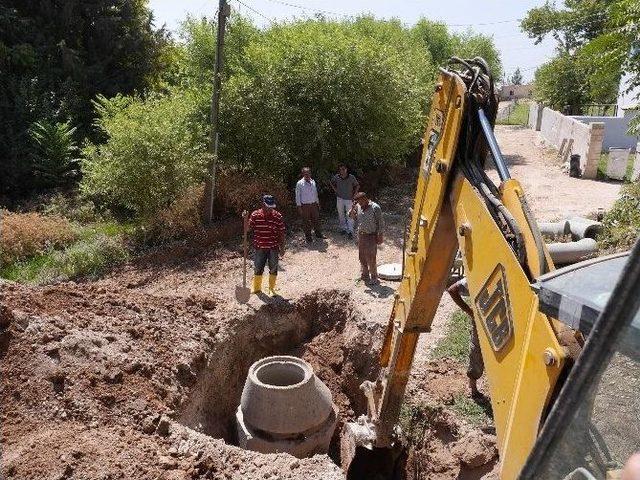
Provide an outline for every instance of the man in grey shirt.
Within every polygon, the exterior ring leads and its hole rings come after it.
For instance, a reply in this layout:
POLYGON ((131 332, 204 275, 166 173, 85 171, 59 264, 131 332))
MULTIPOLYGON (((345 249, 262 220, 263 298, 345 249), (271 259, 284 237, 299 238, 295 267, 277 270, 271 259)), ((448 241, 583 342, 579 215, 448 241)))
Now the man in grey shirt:
POLYGON ((377 270, 377 246, 383 242, 383 229, 384 227, 381 208, 377 203, 370 201, 365 192, 360 192, 354 196, 354 202, 349 214, 355 221, 358 231, 358 240, 359 258, 361 265, 361 279, 368 284, 379 284, 377 270))
POLYGON ((354 221, 349 215, 353 202, 354 195, 359 192, 359 184, 355 176, 348 172, 346 165, 342 164, 339 167, 339 173, 333 176, 330 183, 336 195, 336 206, 341 230, 345 234, 353 237, 354 229, 354 221))

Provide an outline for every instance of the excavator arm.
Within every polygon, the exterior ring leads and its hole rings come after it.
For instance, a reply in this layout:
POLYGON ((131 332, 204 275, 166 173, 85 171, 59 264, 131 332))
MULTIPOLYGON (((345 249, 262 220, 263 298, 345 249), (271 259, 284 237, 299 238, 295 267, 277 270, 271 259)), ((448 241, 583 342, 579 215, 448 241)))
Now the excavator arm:
POLYGON ((538 298, 531 287, 532 280, 554 268, 528 206, 521 185, 511 178, 493 133, 497 104, 489 69, 483 59, 462 60, 453 58, 448 68, 441 70, 432 100, 410 227, 405 243, 402 280, 395 297, 380 357, 382 372, 378 380, 365 382, 362 387, 368 401, 368 414, 348 426, 352 434, 343 436, 342 455, 344 465, 355 453, 357 448, 388 449, 398 442, 397 424, 420 333, 428 332, 447 283, 456 252, 461 251, 489 386, 501 462, 500 479, 516 479, 536 439, 542 419, 566 360, 567 348, 560 341, 564 335, 572 339, 574 332, 539 311, 538 298), (484 170, 490 152, 499 180, 497 186, 484 170))

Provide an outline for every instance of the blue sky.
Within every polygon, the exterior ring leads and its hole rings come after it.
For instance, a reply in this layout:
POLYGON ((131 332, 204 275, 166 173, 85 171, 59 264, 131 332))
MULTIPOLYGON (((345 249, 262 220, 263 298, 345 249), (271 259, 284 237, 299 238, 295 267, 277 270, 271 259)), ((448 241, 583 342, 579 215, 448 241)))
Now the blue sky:
MULTIPOLYGON (((471 27, 474 31, 492 35, 501 54, 505 72, 510 75, 519 65, 527 81, 532 78, 535 68, 552 56, 554 52, 554 41, 548 39, 538 45, 534 45, 532 40, 520 32, 518 19, 522 18, 530 8, 543 4, 544 0, 501 1, 497 0, 449 0, 445 2, 429 0, 342 0, 228 0, 233 8, 253 18, 258 25, 265 25, 269 23, 268 19, 279 20, 310 16, 314 15, 313 11, 324 11, 328 17, 351 16, 369 12, 380 18, 390 18, 395 17, 410 25, 414 23, 422 16, 448 24, 451 31, 463 31, 471 27), (289 5, 287 3, 304 7, 304 9, 289 5)), ((212 16, 217 8, 218 0, 150 0, 157 27, 166 24, 169 29, 175 30, 187 14, 212 16)))

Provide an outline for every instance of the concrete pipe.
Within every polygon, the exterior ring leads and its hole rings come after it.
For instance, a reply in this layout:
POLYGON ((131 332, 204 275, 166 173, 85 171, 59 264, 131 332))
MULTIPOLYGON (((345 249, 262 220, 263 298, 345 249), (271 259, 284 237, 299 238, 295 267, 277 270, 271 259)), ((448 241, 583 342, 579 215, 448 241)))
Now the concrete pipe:
POLYGON ((597 242, 593 239, 589 238, 585 238, 576 242, 560 243, 553 243, 547 244, 547 248, 554 264, 559 265, 565 265, 575 263, 592 255, 597 251, 597 242))
POLYGON ((574 240, 579 240, 585 238, 595 239, 598 234, 602 231, 602 223, 583 217, 573 217, 567 220, 570 226, 570 232, 574 240))
POLYGON ((315 375, 311 366, 300 358, 289 356, 274 356, 264 358, 256 362, 250 367, 236 415, 239 445, 244 448, 265 453, 287 452, 300 458, 308 457, 318 453, 326 453, 338 420, 338 409, 333 403, 331 393, 325 384, 315 375))
POLYGON ((546 235, 554 237, 565 235, 568 235, 570 232, 570 226, 568 220, 556 222, 543 222, 539 223, 539 229, 542 235, 546 235))

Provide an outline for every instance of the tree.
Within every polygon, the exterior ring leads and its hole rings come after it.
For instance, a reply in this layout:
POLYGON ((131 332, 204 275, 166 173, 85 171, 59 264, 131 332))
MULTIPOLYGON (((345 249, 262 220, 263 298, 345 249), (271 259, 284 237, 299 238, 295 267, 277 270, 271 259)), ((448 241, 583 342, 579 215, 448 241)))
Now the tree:
MULTIPOLYGON (((548 35, 553 36, 558 44, 558 55, 564 56, 563 62, 567 62, 567 55, 573 58, 571 63, 578 68, 582 76, 579 87, 581 91, 581 95, 573 95, 573 101, 580 97, 583 105, 573 105, 578 109, 586 103, 614 103, 616 98, 624 62, 634 37, 633 30, 635 24, 633 14, 639 8, 636 0, 564 0, 565 8, 561 9, 550 3, 529 11, 521 24, 523 30, 538 43, 548 35)), ((564 92, 555 92, 555 96, 564 96, 564 92)), ((544 99, 548 104, 553 100, 549 97, 544 99)), ((545 91, 551 86, 547 83, 545 91)))
POLYGON ((480 56, 486 60, 490 68, 494 78, 500 78, 502 74, 502 66, 499 52, 496 47, 491 37, 468 30, 462 34, 454 34, 452 37, 452 47, 455 55, 462 58, 472 58, 476 56, 480 56))
POLYGON ((609 8, 613 2, 609 0, 564 0, 565 9, 558 9, 554 3, 546 2, 543 6, 534 8, 528 11, 526 16, 521 23, 521 28, 538 44, 548 35, 553 36, 562 52, 569 53, 574 53, 576 49, 584 45, 601 34, 606 27, 609 8))
POLYGON ((91 100, 99 93, 109 96, 124 93, 142 92, 155 81, 163 67, 161 52, 168 40, 164 30, 155 31, 146 0, 66 0, 62 2, 51 0, 4 0, 0 8, 0 114, 2 121, 0 131, 0 196, 16 197, 29 193, 34 187, 35 178, 28 134, 29 126, 41 120, 64 123, 69 120, 78 127, 75 133, 76 142, 92 133, 93 112, 91 100))
POLYGON ((558 56, 541 66, 535 73, 534 92, 536 99, 550 107, 568 114, 580 114, 583 105, 587 103, 589 98, 587 86, 583 80, 585 75, 581 65, 574 56, 566 53, 558 56))
POLYGON ((515 85, 522 85, 523 83, 523 77, 519 67, 517 67, 513 74, 510 78, 509 80, 510 84, 515 85))
POLYGON ((222 148, 221 159, 236 168, 250 169, 292 180, 302 165, 311 164, 320 178, 326 177, 341 162, 347 162, 355 168, 366 170, 400 161, 418 144, 435 74, 429 55, 422 45, 414 41, 399 24, 368 19, 340 22, 312 20, 274 26, 245 48, 245 71, 230 77, 224 88, 221 109, 222 148))
POLYGON ((439 66, 444 65, 453 55, 458 55, 454 50, 454 46, 452 40, 452 36, 449 32, 445 24, 431 21, 422 17, 412 28, 412 33, 422 44, 426 46, 430 53, 434 63, 439 66))
POLYGON ((464 58, 472 58, 476 56, 480 56, 487 60, 495 79, 502 75, 502 67, 499 53, 491 37, 474 32, 470 30, 462 34, 451 34, 444 24, 421 18, 411 30, 411 34, 429 50, 434 62, 438 66, 443 66, 453 56, 464 58))
POLYGON ((33 124, 29 131, 35 147, 33 157, 33 170, 39 187, 46 188, 61 186, 67 186, 77 178, 79 172, 80 152, 74 138, 76 128, 70 126, 69 122, 59 122, 41 121, 33 124))

